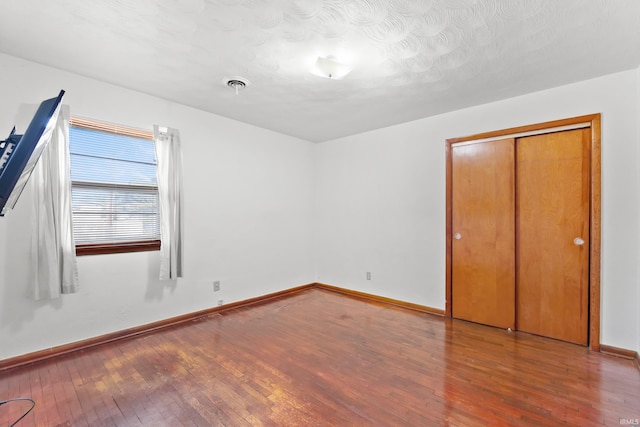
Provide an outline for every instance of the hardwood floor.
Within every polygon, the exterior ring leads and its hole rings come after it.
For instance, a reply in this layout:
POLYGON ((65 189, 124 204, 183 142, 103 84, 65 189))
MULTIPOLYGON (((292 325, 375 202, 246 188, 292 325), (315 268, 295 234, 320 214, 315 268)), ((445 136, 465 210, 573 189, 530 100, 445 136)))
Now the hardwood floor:
MULTIPOLYGON (((434 426, 621 425, 623 420, 640 419, 640 374, 631 361, 590 351, 584 347, 525 334, 434 316, 378 303, 366 302, 321 289, 311 289, 264 304, 230 310, 201 320, 0 373, 0 401, 14 397, 31 397, 37 402, 34 410, 17 426, 258 426, 434 426)), ((0 426, 8 425, 29 408, 27 401, 0 405, 0 426)))

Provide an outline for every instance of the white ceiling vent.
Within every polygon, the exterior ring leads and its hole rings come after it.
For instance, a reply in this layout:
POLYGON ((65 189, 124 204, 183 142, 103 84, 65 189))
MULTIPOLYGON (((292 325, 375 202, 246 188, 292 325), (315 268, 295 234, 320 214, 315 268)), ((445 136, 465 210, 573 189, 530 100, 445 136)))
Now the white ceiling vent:
POLYGON ((238 95, 240 90, 244 89, 250 85, 251 84, 249 80, 245 78, 238 76, 232 76, 234 77, 225 78, 224 81, 227 86, 233 89, 235 89, 236 95, 238 95))

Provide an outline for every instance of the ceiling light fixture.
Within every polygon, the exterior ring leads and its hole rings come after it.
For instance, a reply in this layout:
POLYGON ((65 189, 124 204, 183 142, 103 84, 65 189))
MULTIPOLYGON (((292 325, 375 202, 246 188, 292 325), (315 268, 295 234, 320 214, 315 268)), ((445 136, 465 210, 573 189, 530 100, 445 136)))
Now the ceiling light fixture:
POLYGON ((237 76, 236 76, 224 79, 224 83, 229 87, 233 89, 235 89, 236 95, 238 95, 240 90, 245 88, 251 84, 249 80, 245 78, 237 76))
POLYGON ((331 57, 318 57, 318 58, 311 71, 312 73, 321 77, 337 80, 341 80, 347 76, 352 70, 350 66, 336 61, 331 57))

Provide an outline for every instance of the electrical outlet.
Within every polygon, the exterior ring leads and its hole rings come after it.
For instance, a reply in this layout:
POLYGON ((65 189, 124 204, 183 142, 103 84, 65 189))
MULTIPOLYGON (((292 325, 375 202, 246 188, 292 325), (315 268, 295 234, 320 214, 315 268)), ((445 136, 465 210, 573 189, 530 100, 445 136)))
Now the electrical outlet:
POLYGON ((213 284, 213 291, 215 292, 220 291, 220 281, 214 281, 213 284))
POLYGON ((371 272, 366 272, 366 280, 371 280, 371 272))
POLYGON ((218 301, 218 306, 222 306, 223 304, 223 300, 221 299, 219 300, 218 301))

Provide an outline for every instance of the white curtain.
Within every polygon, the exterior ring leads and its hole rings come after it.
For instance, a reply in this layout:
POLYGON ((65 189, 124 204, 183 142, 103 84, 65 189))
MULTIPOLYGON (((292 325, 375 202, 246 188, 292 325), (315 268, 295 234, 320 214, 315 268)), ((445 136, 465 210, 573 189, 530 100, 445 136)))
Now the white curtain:
POLYGON ((72 225, 69 138, 69 107, 62 105, 51 140, 42 153, 30 178, 33 193, 34 211, 32 250, 34 280, 34 295, 35 299, 56 298, 62 293, 74 293, 79 291, 79 284, 72 225))
POLYGON ((184 236, 183 217, 182 159, 179 131, 171 128, 165 128, 154 125, 154 134, 157 162, 157 180, 159 195, 161 239, 161 251, 160 280, 172 280, 183 276, 183 240, 184 236))

